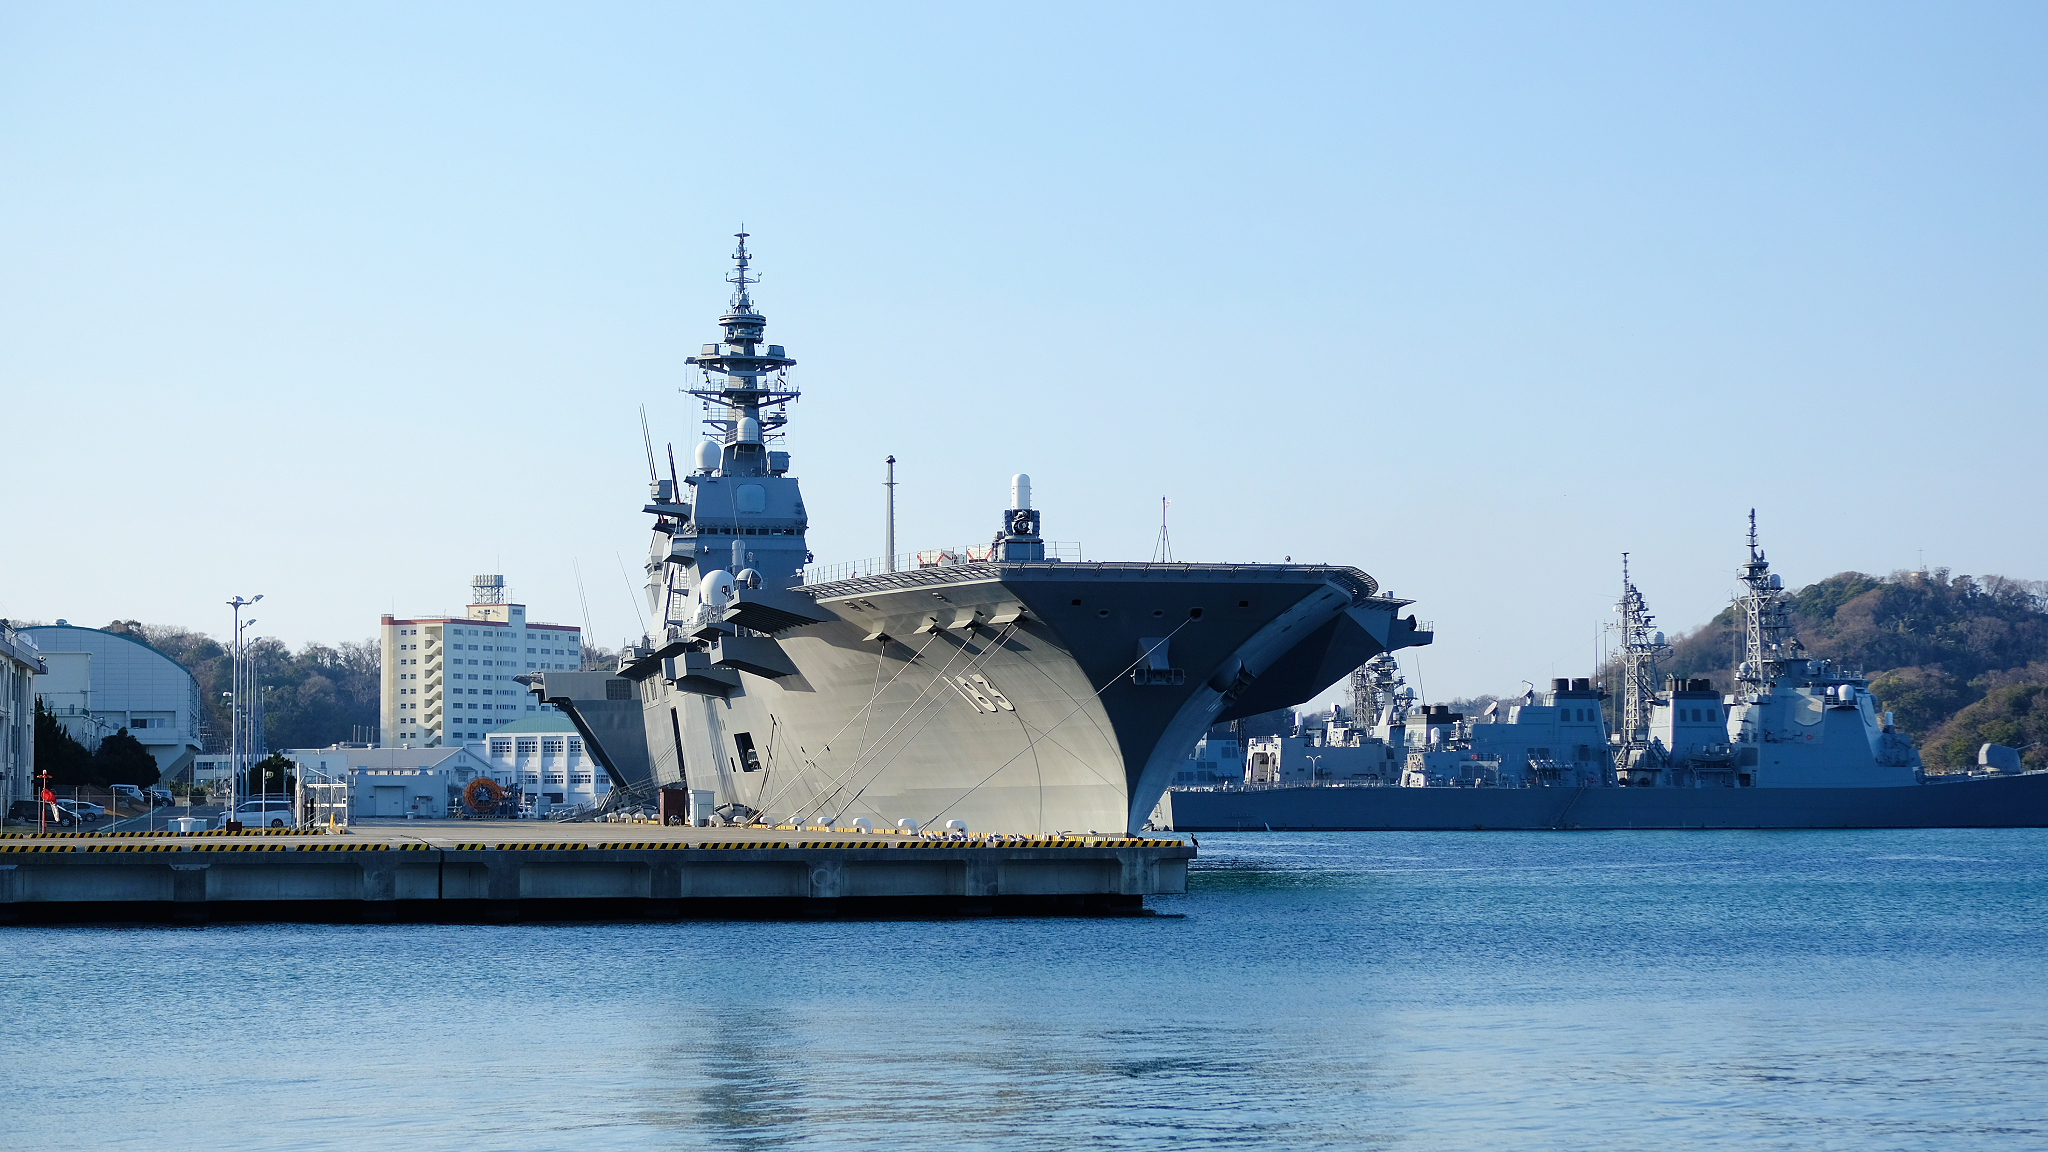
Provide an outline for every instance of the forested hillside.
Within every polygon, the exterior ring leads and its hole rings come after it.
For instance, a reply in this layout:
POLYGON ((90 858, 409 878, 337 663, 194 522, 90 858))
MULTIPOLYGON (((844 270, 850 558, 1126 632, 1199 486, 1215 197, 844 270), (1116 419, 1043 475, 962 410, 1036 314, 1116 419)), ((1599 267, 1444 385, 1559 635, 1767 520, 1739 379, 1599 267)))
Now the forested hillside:
MULTIPOLYGON (((2048 738, 2048 583, 1952 574, 1944 568, 1928 572, 1896 572, 1884 578, 1846 571, 1798 590, 1793 596, 1795 629, 1810 655, 1865 672, 1882 707, 1894 712, 1898 728, 1916 741, 1929 771, 1954 770, 1974 764, 1978 745, 1987 741, 2017 747, 2048 738)), ((1676 639, 1664 670, 1673 675, 1710 678, 1724 691, 1730 687, 1741 640, 1741 622, 1732 607, 1703 626, 1676 639)), ((2024 753, 2027 767, 2048 767, 2048 745, 2024 753)))
MULTIPOLYGON (((261 638, 250 644, 247 655, 255 664, 257 689, 262 693, 265 739, 269 748, 318 747, 349 740, 374 740, 379 718, 379 646, 375 640, 345 641, 335 646, 310 643, 295 653, 277 639, 261 638)), ((145 625, 135 621, 115 621, 104 630, 139 637, 195 674, 206 711, 209 743, 223 742, 229 729, 226 693, 232 681, 232 660, 226 648, 208 635, 173 626, 145 625)))

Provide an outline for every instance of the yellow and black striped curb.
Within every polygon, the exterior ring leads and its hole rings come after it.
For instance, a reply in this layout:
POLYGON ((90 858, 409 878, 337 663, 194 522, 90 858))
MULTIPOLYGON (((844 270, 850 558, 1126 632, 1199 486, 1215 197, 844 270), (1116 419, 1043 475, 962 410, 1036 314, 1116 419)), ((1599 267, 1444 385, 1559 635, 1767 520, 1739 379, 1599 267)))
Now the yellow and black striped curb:
POLYGON ((393 844, 369 842, 309 844, 193 843, 127 843, 75 846, 69 845, 0 846, 0 852, 36 852, 79 851, 103 853, 146 852, 328 852, 433 851, 437 846, 426 844, 393 844))
POLYGON ((164 830, 113 832, 95 831, 73 832, 0 832, 0 839, 71 839, 82 838, 105 839, 143 838, 240 837, 289 836, 316 836, 329 834, 326 828, 286 829, 263 828, 234 831, 215 829, 186 833, 164 830))

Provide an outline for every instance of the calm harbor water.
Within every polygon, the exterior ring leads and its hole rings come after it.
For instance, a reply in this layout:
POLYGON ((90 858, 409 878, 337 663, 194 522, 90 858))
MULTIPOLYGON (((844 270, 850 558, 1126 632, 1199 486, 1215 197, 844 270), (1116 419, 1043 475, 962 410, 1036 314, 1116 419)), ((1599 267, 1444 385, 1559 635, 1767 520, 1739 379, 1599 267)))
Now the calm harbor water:
POLYGON ((0 1141, 10 1148, 764 1148, 878 1145, 984 1148, 1519 1148, 2041 1149, 2048 1131, 2048 830, 1910 832, 1281 834, 1206 835, 1188 896, 1154 900, 1155 918, 906 923, 1 929, 0 1141))

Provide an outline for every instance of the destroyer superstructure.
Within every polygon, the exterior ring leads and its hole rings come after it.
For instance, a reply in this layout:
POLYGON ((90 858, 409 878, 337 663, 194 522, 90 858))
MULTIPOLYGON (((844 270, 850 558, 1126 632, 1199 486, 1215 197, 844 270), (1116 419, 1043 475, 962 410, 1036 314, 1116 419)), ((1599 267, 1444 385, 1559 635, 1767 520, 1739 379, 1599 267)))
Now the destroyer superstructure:
POLYGON ((1788 596, 1758 544, 1753 510, 1737 605, 1744 620, 1744 653, 1725 696, 1703 678, 1670 678, 1657 689, 1659 659, 1668 650, 1623 562, 1616 699, 1590 678, 1558 679, 1542 700, 1532 688, 1496 722, 1469 722, 1460 715, 1396 704, 1403 723, 1380 722, 1371 739, 1406 766, 1395 787, 1373 787, 1382 780, 1339 780, 1288 787, 1175 791, 1170 819, 1176 829, 1281 828, 1433 829, 1438 828, 1912 827, 2048 825, 2048 773, 2001 772, 1948 779, 1923 775, 1918 754, 1871 694, 1866 676, 1809 656, 1793 630, 1788 596), (1605 709, 1611 702, 1617 723, 1610 733, 1605 709))
POLYGON ((657 625, 608 672, 538 674, 530 682, 540 698, 564 706, 604 760, 622 798, 672 786, 689 792, 694 814, 738 822, 970 828, 1000 832, 1139 831, 1178 764, 1212 723, 1304 702, 1376 653, 1430 641, 1400 600, 1379 595, 1374 579, 1353 567, 1060 562, 1048 559, 1027 477, 1017 476, 986 559, 803 585, 808 519, 787 452, 771 447, 799 393, 786 379, 794 360, 766 339, 742 232, 722 338, 691 357, 713 434, 694 449, 688 474, 650 475, 654 529, 646 566, 648 606, 657 625))

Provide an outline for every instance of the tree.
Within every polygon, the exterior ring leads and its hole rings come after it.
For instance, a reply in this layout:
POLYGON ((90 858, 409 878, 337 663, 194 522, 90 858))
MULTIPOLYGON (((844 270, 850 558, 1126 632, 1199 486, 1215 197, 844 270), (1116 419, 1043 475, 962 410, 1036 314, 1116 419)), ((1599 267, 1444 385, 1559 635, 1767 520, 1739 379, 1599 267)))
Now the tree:
POLYGON ((2022 766, 2028 769, 2048 768, 2048 683, 2011 683, 1994 689, 1983 699, 1963 708, 1932 734, 1921 752, 1930 769, 1962 770, 1975 765, 1980 746, 1986 742, 2022 749, 2022 766))
POLYGON ((245 782, 246 795, 256 796, 285 793, 288 789, 289 772, 293 762, 279 753, 273 753, 250 766, 248 778, 245 782))
POLYGON ((114 734, 105 738, 92 756, 92 768, 96 784, 122 784, 145 788, 159 783, 160 771, 155 758, 123 727, 114 734))
POLYGON ((37 697, 34 707, 35 741, 35 773, 54 785, 96 784, 92 754, 73 737, 37 697))
POLYGON ((1979 694, 1968 684, 1936 665, 1931 667, 1910 666, 1882 672, 1872 678, 1870 689, 1879 701, 1882 709, 1893 712, 1896 726, 1900 732, 1915 738, 1931 732, 1979 694))

